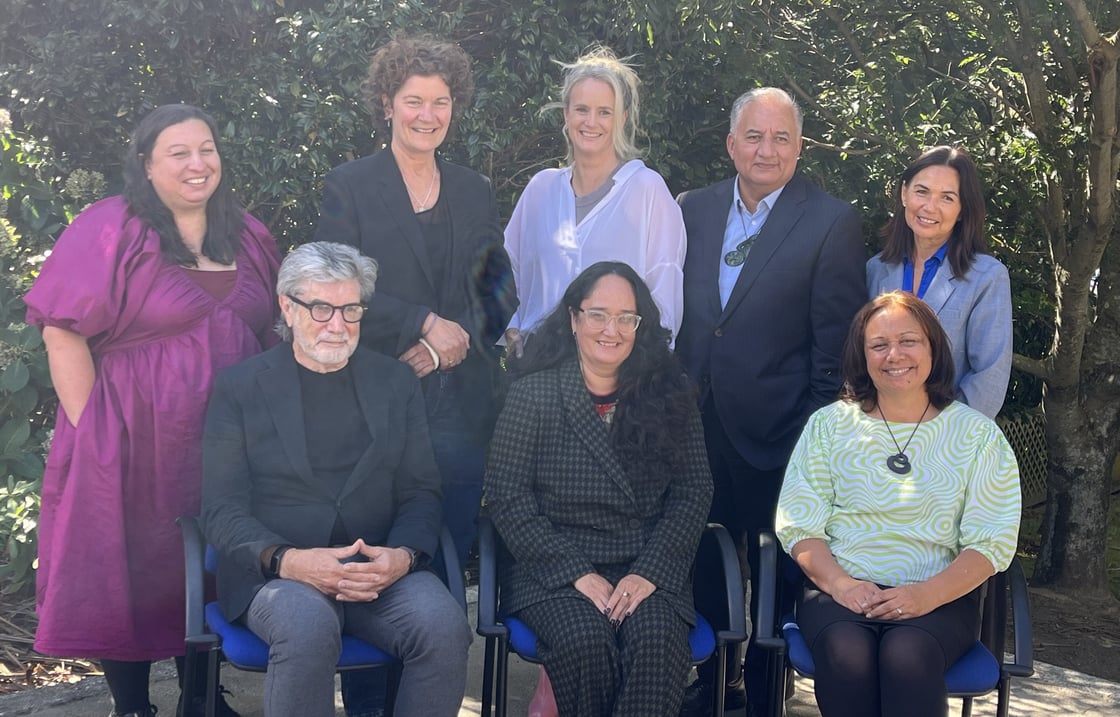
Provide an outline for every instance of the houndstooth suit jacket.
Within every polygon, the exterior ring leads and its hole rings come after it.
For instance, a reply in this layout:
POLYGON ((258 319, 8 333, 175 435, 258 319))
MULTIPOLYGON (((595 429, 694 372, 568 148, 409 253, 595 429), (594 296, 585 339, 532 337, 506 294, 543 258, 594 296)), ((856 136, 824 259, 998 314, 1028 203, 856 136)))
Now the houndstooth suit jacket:
POLYGON ((562 595, 581 596, 572 584, 581 576, 595 571, 613 583, 632 572, 650 580, 689 624, 694 624, 690 572, 711 499, 712 483, 698 410, 691 417, 687 434, 679 437, 688 444, 686 468, 636 487, 608 441, 608 427, 595 410, 575 359, 559 367, 526 376, 512 385, 495 431, 485 481, 485 507, 512 558, 501 562, 502 612, 514 613, 527 606, 562 595))

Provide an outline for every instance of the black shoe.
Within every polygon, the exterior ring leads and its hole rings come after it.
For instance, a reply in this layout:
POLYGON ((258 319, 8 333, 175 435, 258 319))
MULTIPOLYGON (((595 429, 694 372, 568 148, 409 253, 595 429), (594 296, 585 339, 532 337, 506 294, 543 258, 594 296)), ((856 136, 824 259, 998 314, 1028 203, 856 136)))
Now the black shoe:
MULTIPOLYGON (((184 708, 185 696, 181 694, 176 713, 176 717, 205 717, 205 697, 197 695, 191 698, 189 708, 184 708)), ((229 691, 223 686, 219 685, 215 711, 216 717, 241 717, 239 713, 229 706, 224 697, 229 691)))
MULTIPOLYGON (((711 683, 698 679, 686 688, 680 711, 680 717, 711 717, 713 712, 712 708, 713 700, 713 687, 711 683)), ((737 685, 729 685, 725 687, 725 701, 724 708, 725 712, 743 709, 746 705, 746 696, 744 687, 741 682, 737 685)))

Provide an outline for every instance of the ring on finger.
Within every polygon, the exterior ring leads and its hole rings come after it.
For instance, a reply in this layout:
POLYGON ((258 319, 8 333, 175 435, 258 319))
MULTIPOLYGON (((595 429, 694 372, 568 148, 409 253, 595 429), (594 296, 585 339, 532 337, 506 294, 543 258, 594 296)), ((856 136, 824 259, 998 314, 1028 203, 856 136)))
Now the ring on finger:
POLYGON ((625 591, 622 594, 623 597, 630 597, 630 593, 625 591))
POLYGON ((896 612, 898 616, 901 616, 903 613, 902 609, 900 608, 896 608, 896 612))

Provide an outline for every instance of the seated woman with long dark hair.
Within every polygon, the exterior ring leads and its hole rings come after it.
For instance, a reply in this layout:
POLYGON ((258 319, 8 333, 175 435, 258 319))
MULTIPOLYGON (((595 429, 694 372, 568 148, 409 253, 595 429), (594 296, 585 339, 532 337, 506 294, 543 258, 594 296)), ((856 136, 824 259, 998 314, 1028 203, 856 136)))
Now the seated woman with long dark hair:
POLYGON ((562 715, 677 715, 691 661, 687 634, 694 621, 689 572, 705 522, 711 494, 711 480, 694 391, 669 347, 669 336, 648 288, 628 264, 602 261, 582 271, 527 343, 525 355, 511 365, 516 377, 495 430, 485 482, 486 508, 513 559, 500 565, 503 611, 517 616, 533 629, 562 715))

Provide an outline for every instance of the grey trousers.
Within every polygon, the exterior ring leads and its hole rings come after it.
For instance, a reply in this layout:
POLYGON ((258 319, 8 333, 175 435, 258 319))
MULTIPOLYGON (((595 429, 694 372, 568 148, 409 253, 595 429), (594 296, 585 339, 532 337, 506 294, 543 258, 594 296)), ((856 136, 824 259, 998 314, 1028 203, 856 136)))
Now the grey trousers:
POLYGON ((395 706, 395 717, 452 717, 458 714, 465 690, 467 655, 472 635, 465 615, 439 579, 431 572, 417 572, 405 576, 369 603, 340 603, 303 583, 283 579, 269 581, 255 596, 245 616, 247 626, 269 644, 269 662, 265 686, 264 712, 267 717, 334 717, 334 672, 341 649, 341 632, 356 636, 400 658, 404 666, 395 706))

